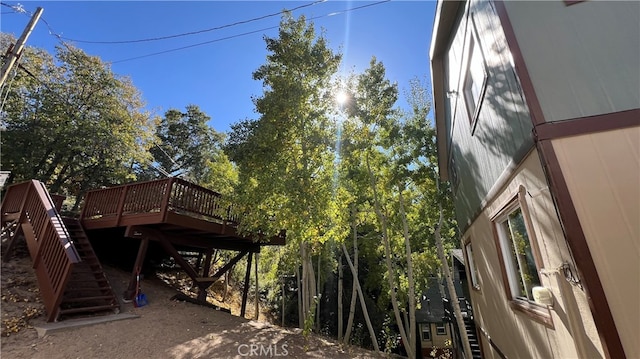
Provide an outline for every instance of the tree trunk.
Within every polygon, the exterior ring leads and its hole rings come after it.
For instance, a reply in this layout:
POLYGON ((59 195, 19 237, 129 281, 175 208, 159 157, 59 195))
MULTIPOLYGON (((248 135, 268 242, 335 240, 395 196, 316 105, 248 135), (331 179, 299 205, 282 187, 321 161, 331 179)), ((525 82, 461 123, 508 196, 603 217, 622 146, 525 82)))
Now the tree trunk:
POLYGON ((379 352, 379 348, 376 336, 371 323, 364 299, 361 287, 356 273, 355 268, 348 254, 346 247, 343 242, 342 248, 351 271, 354 278, 354 282, 356 285, 356 290, 360 300, 363 313, 365 320, 375 352, 379 352))
POLYGON ((467 334, 458 299, 453 282, 449 266, 444 251, 441 235, 441 229, 443 218, 443 213, 442 204, 439 202, 439 212, 440 212, 438 224, 435 230, 434 234, 438 255, 440 258, 443 268, 445 279, 451 300, 457 323, 464 350, 465 358, 470 359, 472 358, 472 354, 467 334))
POLYGON ((316 306, 316 332, 319 333, 320 331, 320 326, 321 306, 321 298, 322 294, 321 287, 321 280, 320 276, 321 270, 320 271, 321 259, 321 253, 318 254, 317 266, 317 270, 316 293, 317 297, 316 306))
POLYGON ((355 272, 353 276, 353 281, 351 295, 350 311, 349 314, 346 331, 344 337, 344 343, 348 344, 349 342, 351 332, 354 318, 357 298, 358 270, 358 240, 356 224, 355 215, 352 222, 353 238, 353 247, 354 251, 353 255, 354 257, 353 261, 355 272))
POLYGON ((285 325, 285 298, 286 294, 285 287, 285 278, 286 277, 282 276, 282 325, 281 325, 284 329, 285 325))
POLYGON ((338 310, 337 314, 338 328, 338 342, 342 344, 343 332, 343 305, 342 301, 343 291, 343 282, 342 253, 339 257, 338 268, 338 283, 337 304, 338 310))
POLYGON ((410 340, 409 344, 412 348, 416 348, 416 323, 415 314, 416 310, 415 297, 415 284, 413 274, 413 265, 411 255, 411 251, 409 230, 404 205, 404 200, 402 194, 403 188, 399 188, 399 204, 403 225, 403 232, 405 241, 405 245, 407 265, 408 289, 409 310, 408 335, 410 340))
POLYGON ((304 314, 303 316, 304 311, 302 297, 302 289, 300 273, 300 268, 296 268, 296 282, 297 288, 298 306, 299 328, 304 328, 304 314))
POLYGON ((318 300, 316 290, 316 281, 315 276, 314 269, 311 256, 311 251, 307 248, 306 252, 307 274, 307 282, 306 284, 308 300, 308 306, 306 314, 305 312, 306 319, 311 321, 308 324, 308 330, 312 330, 314 328, 315 318, 315 309, 319 301, 318 300))
POLYGON ((302 324, 301 328, 305 329, 304 325, 309 308, 309 304, 308 289, 307 285, 308 281, 307 280, 308 274, 306 256, 306 243, 302 241, 300 249, 301 250, 302 272, 302 276, 300 284, 300 288, 302 295, 302 324))
POLYGON ((390 290, 390 295, 395 317, 406 353, 409 358, 414 358, 414 349, 408 345, 410 342, 404 327, 402 318, 400 314, 396 293, 397 288, 394 282, 395 280, 395 271, 391 260, 392 254, 388 234, 387 221, 385 216, 382 212, 379 200, 374 176, 367 157, 366 162, 372 188, 374 201, 374 208, 381 225, 383 241, 385 250, 385 261, 388 272, 388 282, 390 290))

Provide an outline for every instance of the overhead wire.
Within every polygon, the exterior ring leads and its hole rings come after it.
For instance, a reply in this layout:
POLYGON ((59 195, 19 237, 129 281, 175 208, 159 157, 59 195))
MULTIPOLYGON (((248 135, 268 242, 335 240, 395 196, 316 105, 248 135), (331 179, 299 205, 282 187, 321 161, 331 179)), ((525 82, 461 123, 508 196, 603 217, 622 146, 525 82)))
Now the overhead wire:
MULTIPOLYGON (((165 36, 159 37, 147 38, 131 40, 98 41, 92 40, 81 40, 64 37, 62 39, 78 43, 99 44, 124 44, 146 42, 156 41, 169 39, 193 35, 219 30, 235 26, 249 23, 265 19, 267 18, 281 15, 281 11, 269 14, 253 18, 211 28, 189 32, 165 36)), ((293 11, 308 7, 327 1, 328 0, 319 0, 289 9, 285 9, 285 11, 293 11)))
MULTIPOLYGON (((279 28, 279 25, 270 27, 252 31, 216 39, 180 47, 142 55, 110 62, 112 64, 120 63, 163 54, 200 46, 213 43, 231 39, 244 36, 279 28)), ((392 0, 383 0, 380 1, 339 11, 313 17, 307 19, 307 21, 315 20, 326 17, 334 16, 365 8, 383 4, 392 0)))
MULTIPOLYGON (((64 41, 71 41, 79 43, 110 44, 121 44, 154 41, 186 36, 212 31, 248 23, 282 14, 280 12, 261 16, 247 20, 240 21, 212 28, 185 33, 160 37, 144 39, 115 41, 100 41, 78 40, 73 39, 62 36, 53 30, 52 26, 43 18, 41 18, 49 30, 50 34, 58 39, 68 50, 72 47, 64 41)), ((133 57, 109 62, 113 64, 126 62, 178 51, 245 36, 270 30, 277 29, 279 25, 269 27, 260 29, 193 44, 133 57)), ((313 17, 307 19, 307 21, 316 20, 321 18, 334 16, 382 4, 392 0, 383 0, 376 2, 358 6, 347 9, 313 17)), ((328 1, 326 0, 320 0, 289 9, 285 9, 285 11, 292 11, 311 6, 328 1)), ((2 2, 0 4, 14 9, 15 7, 2 2)), ((22 8, 20 4, 21 12, 30 13, 22 8)))

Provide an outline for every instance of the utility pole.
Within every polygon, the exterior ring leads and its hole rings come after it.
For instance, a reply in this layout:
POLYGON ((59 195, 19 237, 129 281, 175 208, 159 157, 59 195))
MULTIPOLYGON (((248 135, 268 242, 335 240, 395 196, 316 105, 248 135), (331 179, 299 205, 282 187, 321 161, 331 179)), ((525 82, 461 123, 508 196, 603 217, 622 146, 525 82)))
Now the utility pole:
POLYGON ((23 48, 26 41, 29 36, 34 28, 41 15, 44 8, 38 7, 27 26, 18 40, 17 40, 16 44, 7 55, 4 65, 2 66, 0 78, 0 86, 4 85, 5 82, 9 74, 22 53, 23 48))

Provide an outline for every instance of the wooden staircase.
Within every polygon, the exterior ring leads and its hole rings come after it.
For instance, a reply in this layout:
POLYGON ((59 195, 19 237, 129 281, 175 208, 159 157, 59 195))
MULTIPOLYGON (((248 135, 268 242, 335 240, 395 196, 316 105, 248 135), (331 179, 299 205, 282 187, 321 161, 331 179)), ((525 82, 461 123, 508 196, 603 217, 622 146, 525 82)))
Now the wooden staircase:
POLYGON ((2 259, 7 262, 11 257, 13 247, 18 239, 24 239, 30 254, 48 322, 56 321, 70 314, 92 313, 109 310, 119 312, 119 303, 110 285, 79 221, 72 219, 62 219, 55 204, 61 204, 60 199, 55 203, 42 182, 34 180, 8 186, 0 207, 0 237, 7 239, 7 245, 2 259))
POLYGON ((88 313, 107 311, 119 312, 120 308, 119 302, 87 237, 86 233, 78 220, 71 218, 63 218, 63 221, 69 233, 72 242, 76 248, 81 260, 80 262, 75 264, 72 270, 70 279, 65 289, 60 306, 60 317, 71 314, 88 313))
POLYGON ((475 324, 471 316, 467 316, 463 318, 465 325, 465 330, 467 333, 471 349, 473 359, 481 359, 482 355, 476 329, 475 324))
POLYGON ((454 346, 459 348, 460 352, 464 351, 460 333, 463 329, 467 335, 471 349, 472 359, 482 359, 483 357, 480 345, 480 338, 478 338, 478 334, 474 320, 473 311, 472 306, 465 297, 458 297, 462 316, 464 324, 464 328, 459 328, 457 322, 453 308, 448 298, 443 298, 445 313, 445 320, 452 323, 456 333, 454 346))

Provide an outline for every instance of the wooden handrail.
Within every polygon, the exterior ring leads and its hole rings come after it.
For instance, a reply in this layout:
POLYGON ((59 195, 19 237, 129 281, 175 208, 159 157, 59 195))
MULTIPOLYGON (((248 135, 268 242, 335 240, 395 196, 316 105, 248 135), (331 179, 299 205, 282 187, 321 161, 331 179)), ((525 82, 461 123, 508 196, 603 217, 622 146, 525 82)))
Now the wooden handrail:
POLYGON ((139 182, 90 191, 86 195, 80 219, 84 221, 114 217, 116 225, 120 224, 123 217, 134 215, 158 212, 161 218, 166 219, 167 212, 174 212, 183 214, 188 216, 237 225, 239 218, 234 214, 232 202, 218 193, 200 186, 178 178, 168 178, 153 181, 139 182))
POLYGON ((48 322, 57 319, 60 303, 74 264, 80 262, 80 258, 60 217, 55 208, 54 202, 41 181, 33 180, 9 186, 3 200, 1 210, 3 221, 9 216, 18 214, 18 223, 21 227, 32 259, 45 309, 48 314, 48 322))

